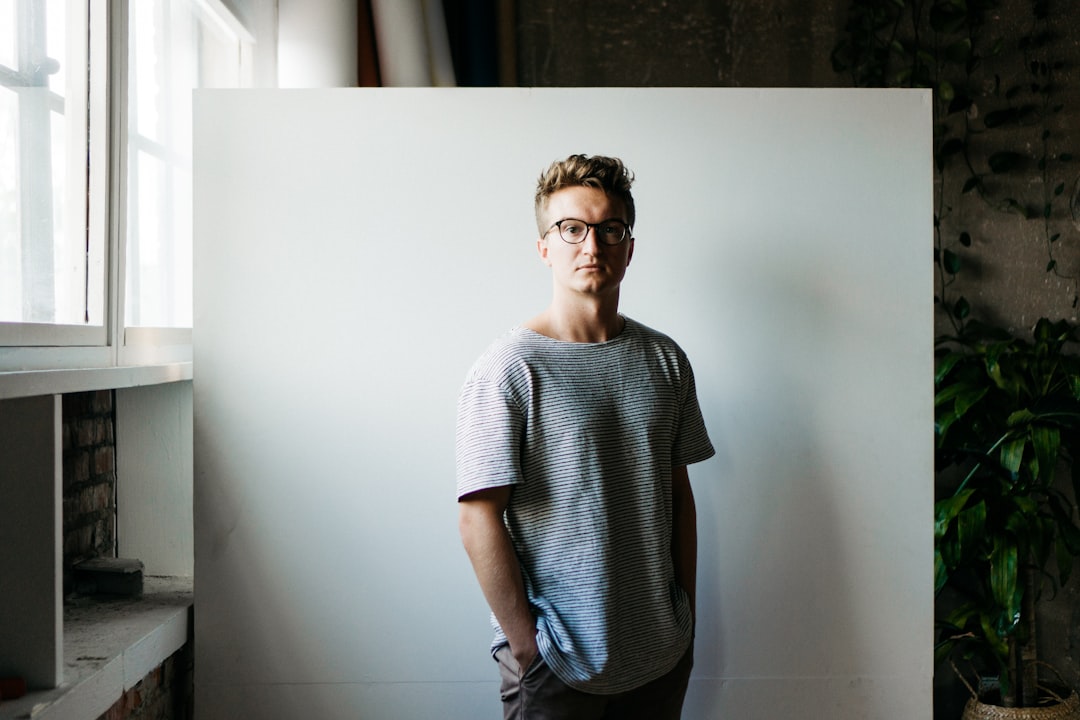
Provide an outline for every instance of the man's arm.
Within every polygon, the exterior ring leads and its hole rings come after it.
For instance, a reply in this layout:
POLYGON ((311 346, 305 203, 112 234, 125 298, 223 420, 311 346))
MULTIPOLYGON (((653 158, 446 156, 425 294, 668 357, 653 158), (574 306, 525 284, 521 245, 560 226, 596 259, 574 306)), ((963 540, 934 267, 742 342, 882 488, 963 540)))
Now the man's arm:
POLYGON ((672 551, 676 581, 689 597, 692 616, 696 618, 696 579, 697 547, 696 508, 686 466, 679 466, 672 470, 672 492, 673 526, 672 551))
POLYGON ((475 492, 459 500, 459 529, 463 542, 484 595, 509 642, 511 651, 523 672, 537 655, 536 626, 525 592, 521 571, 503 517, 510 495, 510 487, 475 492))

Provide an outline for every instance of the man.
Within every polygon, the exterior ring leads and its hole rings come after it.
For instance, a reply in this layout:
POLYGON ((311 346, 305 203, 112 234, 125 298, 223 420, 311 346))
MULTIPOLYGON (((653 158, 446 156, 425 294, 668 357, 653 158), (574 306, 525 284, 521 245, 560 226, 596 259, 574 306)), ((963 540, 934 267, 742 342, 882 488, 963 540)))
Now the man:
POLYGON ((618 158, 576 155, 555 163, 540 177, 535 198, 539 256, 551 269, 553 294, 548 308, 495 342, 470 370, 459 400, 457 435, 457 477, 461 537, 492 613, 496 634, 492 649, 501 671, 504 715, 507 719, 679 718, 692 664, 695 602, 696 516, 686 466, 714 454, 697 402, 693 373, 684 353, 671 339, 618 313, 620 287, 633 254, 635 209, 630 189, 633 177, 618 158))

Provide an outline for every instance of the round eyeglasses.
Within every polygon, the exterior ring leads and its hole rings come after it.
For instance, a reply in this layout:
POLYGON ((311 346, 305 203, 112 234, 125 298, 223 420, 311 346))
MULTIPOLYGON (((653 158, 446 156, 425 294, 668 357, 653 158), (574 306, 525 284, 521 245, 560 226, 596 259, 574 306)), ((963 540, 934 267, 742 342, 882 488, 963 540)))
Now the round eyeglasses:
POLYGON ((588 223, 582 220, 571 218, 567 218, 555 222, 548 230, 545 235, 557 228, 563 241, 570 244, 579 244, 584 241, 588 233, 589 228, 593 228, 595 237, 598 242, 607 245, 617 245, 630 235, 630 227, 621 220, 612 218, 596 223, 588 223))

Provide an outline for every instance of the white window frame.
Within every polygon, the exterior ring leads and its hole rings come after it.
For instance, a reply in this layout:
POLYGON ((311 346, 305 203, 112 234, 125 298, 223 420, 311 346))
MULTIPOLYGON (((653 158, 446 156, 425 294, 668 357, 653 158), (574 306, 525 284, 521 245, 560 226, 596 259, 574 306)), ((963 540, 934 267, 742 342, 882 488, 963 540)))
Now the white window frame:
MULTIPOLYGON (((0 373, 15 371, 91 368, 190 362, 192 355, 192 328, 125 327, 124 317, 126 278, 125 258, 127 207, 128 4, 142 0, 89 0, 89 68, 88 117, 89 131, 88 230, 91 242, 100 242, 105 254, 104 316, 102 325, 90 326, 53 324, 0 322, 0 373)), ((254 37, 221 0, 193 0, 241 40, 241 72, 251 78, 254 37)))
MULTIPOLYGON (((91 326, 35 323, 0 322, 0 370, 6 369, 16 348, 34 349, 33 353, 17 353, 27 361, 33 362, 33 357, 43 354, 55 354, 57 350, 43 351, 44 348, 105 346, 108 339, 108 275, 109 242, 105 202, 91 202, 88 209, 87 239, 91 243, 97 243, 104 253, 106 266, 105 289, 106 297, 102 325, 91 326)), ((108 137, 107 51, 105 26, 107 15, 105 3, 88 2, 88 23, 99 31, 88 33, 89 85, 97 85, 106 91, 96 92, 88 88, 87 101, 88 160, 89 164, 87 195, 91 198, 105 198, 107 185, 108 137)), ((82 357, 97 357, 99 362, 105 357, 102 353, 84 353, 82 357)))

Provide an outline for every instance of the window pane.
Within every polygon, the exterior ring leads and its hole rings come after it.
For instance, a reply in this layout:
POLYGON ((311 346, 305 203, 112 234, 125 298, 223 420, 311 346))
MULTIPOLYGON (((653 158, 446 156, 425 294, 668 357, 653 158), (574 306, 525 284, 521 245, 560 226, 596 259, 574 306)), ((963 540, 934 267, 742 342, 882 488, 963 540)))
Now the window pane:
POLYGON ((152 3, 132 2, 129 6, 129 69, 126 294, 125 321, 127 326, 190 327, 192 317, 191 90, 202 87, 235 87, 240 84, 241 40, 199 3, 188 0, 161 0, 152 3))
POLYGON ((100 290, 90 293, 90 283, 103 284, 103 273, 87 274, 88 235, 86 224, 87 143, 87 8, 69 0, 0 0, 0 174, 0 321, 100 325, 103 317, 103 302, 88 306, 88 296, 102 297, 100 290))
POLYGON ((15 68, 18 64, 16 50, 16 4, 15 0, 0 0, 0 65, 9 68, 15 68))

